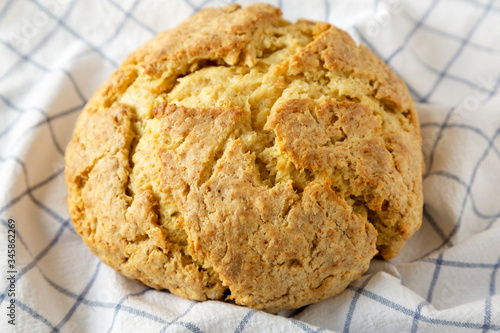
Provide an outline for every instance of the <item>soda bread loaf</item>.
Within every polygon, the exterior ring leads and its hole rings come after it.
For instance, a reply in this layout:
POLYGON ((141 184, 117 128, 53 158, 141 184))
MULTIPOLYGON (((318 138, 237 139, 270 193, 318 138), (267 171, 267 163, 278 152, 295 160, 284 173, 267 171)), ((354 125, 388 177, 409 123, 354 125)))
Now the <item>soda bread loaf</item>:
POLYGON ((366 271, 372 258, 377 254, 386 259, 396 256, 408 239, 420 227, 422 212, 422 159, 418 116, 405 84, 386 64, 363 45, 357 46, 347 33, 328 24, 301 20, 293 24, 282 19, 280 10, 269 5, 231 6, 202 10, 174 29, 161 33, 130 55, 116 72, 97 90, 80 115, 66 153, 66 180, 69 191, 68 206, 75 229, 94 254, 123 275, 157 289, 167 289, 176 295, 195 300, 224 300, 270 312, 303 306, 337 294, 366 271))

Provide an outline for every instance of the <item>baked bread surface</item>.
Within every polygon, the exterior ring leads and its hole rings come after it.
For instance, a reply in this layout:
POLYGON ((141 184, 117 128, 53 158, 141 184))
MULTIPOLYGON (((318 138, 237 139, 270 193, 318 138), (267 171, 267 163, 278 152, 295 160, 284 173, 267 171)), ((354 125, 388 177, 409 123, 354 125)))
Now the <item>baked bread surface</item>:
POLYGON ((418 117, 405 84, 382 61, 363 45, 357 46, 347 33, 330 25, 302 20, 294 24, 283 21, 279 9, 266 5, 252 5, 245 8, 229 6, 201 11, 174 29, 161 33, 128 57, 118 70, 97 90, 80 115, 66 153, 66 180, 69 191, 68 206, 75 229, 90 249, 107 264, 125 276, 157 289, 168 289, 174 294, 195 300, 220 299, 271 312, 305 305, 339 293, 367 270, 371 259, 378 253, 386 260, 396 256, 410 236, 419 228, 422 216, 422 156, 418 117))

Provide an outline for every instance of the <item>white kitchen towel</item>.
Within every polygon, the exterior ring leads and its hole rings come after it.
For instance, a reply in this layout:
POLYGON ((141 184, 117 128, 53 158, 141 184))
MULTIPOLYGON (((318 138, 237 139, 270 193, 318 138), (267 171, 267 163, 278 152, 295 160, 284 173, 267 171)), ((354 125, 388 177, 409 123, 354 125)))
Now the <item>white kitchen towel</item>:
POLYGON ((92 255, 72 228, 65 202, 67 193, 63 179, 64 162, 63 155, 77 117, 94 90, 114 71, 127 54, 160 31, 173 27, 203 7, 226 5, 231 1, 189 0, 176 1, 132 0, 1 0, 0 5, 0 278, 0 332, 392 332, 500 332, 500 1, 472 0, 359 0, 353 1, 317 0, 269 1, 281 8, 286 19, 294 21, 299 18, 327 21, 347 30, 358 41, 365 44, 384 59, 406 82, 416 102, 421 122, 426 169, 424 179, 425 204, 423 225, 398 257, 390 261, 373 260, 369 271, 339 295, 295 311, 286 311, 273 315, 221 302, 192 302, 165 292, 149 289, 119 275, 92 255))

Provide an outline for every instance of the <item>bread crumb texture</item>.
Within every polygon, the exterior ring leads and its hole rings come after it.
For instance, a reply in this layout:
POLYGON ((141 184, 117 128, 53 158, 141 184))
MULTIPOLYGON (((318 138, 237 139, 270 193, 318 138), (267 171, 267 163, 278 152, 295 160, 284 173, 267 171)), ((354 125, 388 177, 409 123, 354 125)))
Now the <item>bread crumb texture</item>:
POLYGON ((125 276, 157 289, 167 289, 177 295, 195 300, 224 300, 270 312, 303 306, 339 293, 366 271, 372 258, 378 253, 386 260, 396 256, 408 239, 420 226, 422 211, 422 157, 418 118, 407 89, 402 81, 382 61, 363 45, 357 46, 347 33, 328 24, 302 20, 293 25, 282 19, 280 9, 260 4, 242 8, 236 5, 200 11, 176 28, 160 34, 129 56, 119 69, 99 88, 82 112, 66 152, 66 180, 69 191, 68 205, 75 229, 91 250, 107 264, 125 276))

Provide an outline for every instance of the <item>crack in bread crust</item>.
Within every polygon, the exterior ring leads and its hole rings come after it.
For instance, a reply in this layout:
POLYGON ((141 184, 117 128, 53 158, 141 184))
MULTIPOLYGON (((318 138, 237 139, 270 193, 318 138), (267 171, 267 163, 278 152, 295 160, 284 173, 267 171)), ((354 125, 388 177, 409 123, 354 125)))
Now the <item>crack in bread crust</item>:
POLYGON ((357 46, 346 33, 330 25, 302 20, 294 24, 283 21, 279 9, 268 5, 230 6, 201 11, 174 29, 161 33, 129 56, 119 69, 97 90, 80 116, 66 154, 66 180, 69 190, 68 205, 75 229, 92 251, 109 265, 130 278, 158 289, 166 288, 177 295, 197 300, 223 299, 272 312, 287 308, 296 308, 336 294, 367 270, 370 261, 377 252, 387 260, 397 255, 406 241, 420 226, 422 210, 422 160, 418 117, 404 83, 383 62, 364 46, 357 46))

